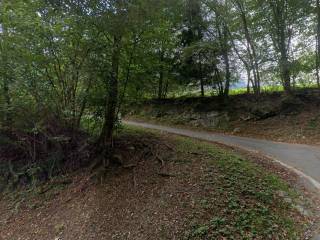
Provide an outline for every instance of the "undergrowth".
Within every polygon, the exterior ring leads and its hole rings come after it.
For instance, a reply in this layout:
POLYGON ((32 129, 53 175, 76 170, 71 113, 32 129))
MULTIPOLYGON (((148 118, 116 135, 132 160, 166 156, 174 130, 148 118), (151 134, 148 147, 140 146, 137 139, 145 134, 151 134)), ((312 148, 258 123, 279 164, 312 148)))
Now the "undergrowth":
POLYGON ((209 144, 179 137, 178 140, 178 147, 183 151, 195 151, 203 154, 207 154, 211 157, 206 161, 207 168, 202 180, 203 187, 207 189, 207 197, 202 199, 199 204, 206 212, 199 223, 196 216, 191 230, 187 234, 186 239, 222 239, 223 237, 229 239, 300 239, 303 228, 295 222, 295 214, 298 214, 291 203, 298 199, 299 196, 297 192, 289 187, 288 184, 275 175, 266 171, 257 165, 252 163, 240 156, 235 155, 209 144), (288 203, 278 196, 281 193, 291 199, 288 203))
MULTIPOLYGON (((298 210, 307 206, 300 194, 279 177, 243 157, 211 144, 183 137, 173 137, 177 153, 176 164, 191 164, 191 161, 197 161, 203 171, 200 181, 201 187, 206 194, 199 194, 199 199, 196 200, 194 211, 189 217, 190 226, 184 233, 184 239, 270 239, 301 239, 306 229, 304 223, 308 222, 308 216, 298 210), (190 153, 193 157, 190 160, 190 153)), ((159 132, 151 130, 139 130, 138 128, 130 127, 125 131, 139 135, 148 132, 157 137, 159 132)))

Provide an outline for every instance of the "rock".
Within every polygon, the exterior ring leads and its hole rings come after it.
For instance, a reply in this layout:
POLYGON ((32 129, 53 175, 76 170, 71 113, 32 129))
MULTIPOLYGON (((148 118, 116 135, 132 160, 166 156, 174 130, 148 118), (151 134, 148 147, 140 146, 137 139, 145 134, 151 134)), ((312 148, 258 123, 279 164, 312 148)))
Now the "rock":
POLYGON ((294 208, 301 214, 308 217, 309 216, 311 215, 310 211, 304 208, 303 206, 299 205, 294 205, 294 208))
POLYGON ((212 119, 212 118, 216 118, 220 116, 221 114, 221 113, 214 111, 212 112, 210 112, 206 113, 206 117, 212 119))
POLYGON ((200 114, 194 113, 189 113, 189 120, 197 120, 201 119, 201 118, 200 114))
POLYGON ((55 225, 54 228, 56 232, 56 233, 60 233, 64 231, 65 227, 66 226, 62 223, 55 225))
POLYGON ((241 132, 241 128, 237 127, 239 128, 235 128, 232 133, 235 134, 240 133, 241 132))
POLYGON ((286 203, 292 204, 293 202, 293 200, 291 198, 287 197, 285 197, 284 200, 286 203))
POLYGON ((196 120, 194 120, 190 121, 191 125, 195 126, 196 127, 206 127, 207 125, 204 120, 200 119, 196 120))
POLYGON ((266 108, 258 108, 254 110, 253 110, 252 114, 256 116, 256 118, 261 120, 276 116, 278 112, 275 110, 271 108, 269 110, 266 106, 266 108))
POLYGON ((283 198, 288 196, 289 195, 285 192, 280 190, 275 193, 278 195, 278 196, 283 198))
POLYGON ((202 115, 203 125, 206 127, 217 127, 225 124, 229 122, 230 120, 230 119, 227 113, 223 112, 219 112, 213 111, 214 112, 209 112, 205 114, 202 115))
POLYGON ((190 124, 193 126, 197 127, 201 126, 200 122, 197 120, 192 120, 194 121, 190 121, 190 124))
POLYGON ((244 115, 240 116, 240 120, 244 121, 248 121, 256 119, 255 118, 253 115, 249 114, 248 115, 244 115))

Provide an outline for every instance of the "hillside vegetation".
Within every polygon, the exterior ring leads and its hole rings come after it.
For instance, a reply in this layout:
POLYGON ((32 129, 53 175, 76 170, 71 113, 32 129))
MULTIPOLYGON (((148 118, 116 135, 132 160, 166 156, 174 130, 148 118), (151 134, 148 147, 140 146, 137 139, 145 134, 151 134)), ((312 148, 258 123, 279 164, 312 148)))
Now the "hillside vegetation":
POLYGON ((282 92, 266 93, 262 95, 258 98, 252 95, 242 94, 232 96, 226 101, 218 97, 212 97, 198 98, 194 97, 162 100, 146 100, 137 105, 131 105, 127 107, 127 111, 124 116, 125 118, 158 122, 165 124, 178 125, 191 128, 196 128, 241 135, 264 138, 280 141, 315 144, 320 144, 320 129, 319 120, 320 116, 318 111, 320 102, 320 91, 316 89, 302 89, 295 92, 293 96, 288 96, 282 92))
POLYGON ((180 137, 171 137, 130 128, 122 131, 115 144, 117 159, 122 161, 122 166, 114 165, 107 171, 99 170, 93 174, 83 170, 54 180, 22 191, 8 192, 0 196, 0 236, 2 240, 23 239, 27 240, 58 239, 175 239, 245 239, 303 239, 309 237, 317 221, 312 202, 292 188, 295 181, 295 175, 288 175, 284 169, 263 158, 244 154, 233 153, 229 149, 180 137), (270 173, 277 172, 279 176, 270 173))
POLYGON ((267 160, 256 165, 250 158, 237 156, 226 149, 174 137, 162 137, 144 132, 119 134, 125 127, 122 123, 123 116, 140 118, 214 130, 294 142, 319 143, 318 113, 320 93, 320 0, 28 0, 0 0, 0 239, 12 240, 21 239, 61 239, 65 240, 86 239, 309 239, 317 223, 313 208, 316 204, 309 193, 295 184, 294 175, 288 170, 271 169, 267 160), (277 93, 264 93, 273 88, 281 90, 277 93), (179 98, 185 93, 195 97, 179 98))

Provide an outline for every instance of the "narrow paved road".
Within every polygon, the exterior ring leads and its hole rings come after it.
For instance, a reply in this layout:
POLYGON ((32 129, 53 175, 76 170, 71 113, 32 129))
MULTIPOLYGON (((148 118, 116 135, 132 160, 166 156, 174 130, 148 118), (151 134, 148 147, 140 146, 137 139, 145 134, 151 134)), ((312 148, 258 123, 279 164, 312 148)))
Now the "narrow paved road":
POLYGON ((184 129, 139 122, 128 121, 124 121, 125 124, 144 128, 160 130, 166 132, 208 141, 221 143, 226 145, 233 146, 251 151, 255 151, 270 157, 299 174, 301 178, 305 180, 318 190, 320 191, 320 147, 311 146, 307 145, 295 144, 281 143, 259 139, 218 134, 201 131, 197 131, 184 129))

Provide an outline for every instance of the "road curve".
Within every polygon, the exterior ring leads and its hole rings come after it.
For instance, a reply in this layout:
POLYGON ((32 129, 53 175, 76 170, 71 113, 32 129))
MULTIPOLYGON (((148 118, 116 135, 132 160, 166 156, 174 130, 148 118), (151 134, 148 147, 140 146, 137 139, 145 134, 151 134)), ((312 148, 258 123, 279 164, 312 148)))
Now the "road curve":
POLYGON ((310 186, 311 185, 316 190, 320 192, 320 147, 298 144, 280 143, 266 140, 220 134, 212 133, 201 131, 190 130, 159 125, 154 124, 130 121, 123 121, 125 124, 133 126, 164 131, 170 133, 208 141, 221 143, 227 145, 232 146, 251 151, 255 151, 272 158, 276 161, 288 168, 294 171, 310 186))

